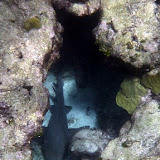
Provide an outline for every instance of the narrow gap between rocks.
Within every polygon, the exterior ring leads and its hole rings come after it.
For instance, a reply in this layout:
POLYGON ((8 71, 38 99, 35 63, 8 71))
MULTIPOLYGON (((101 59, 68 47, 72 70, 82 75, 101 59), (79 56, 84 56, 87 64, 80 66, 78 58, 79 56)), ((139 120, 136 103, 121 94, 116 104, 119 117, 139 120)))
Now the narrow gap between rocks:
MULTIPOLYGON (((120 85, 126 75, 122 72, 116 70, 112 70, 107 63, 103 54, 99 52, 98 46, 95 45, 95 40, 92 34, 92 31, 98 24, 101 13, 99 11, 94 14, 90 16, 79 17, 69 14, 62 10, 56 12, 58 16, 57 18, 64 28, 63 39, 63 45, 61 49, 60 55, 60 59, 50 67, 48 74, 47 79, 44 84, 49 89, 50 96, 54 96, 54 91, 52 87, 56 81, 56 77, 60 76, 64 84, 63 87, 64 103, 71 110, 67 112, 67 118, 68 126, 69 130, 73 129, 75 134, 77 128, 79 130, 85 127, 94 129, 101 130, 107 134, 110 139, 112 139, 118 136, 119 131, 122 126, 130 117, 127 112, 118 106, 116 104, 115 100, 117 92, 119 91, 120 85)), ((47 127, 50 118, 52 114, 48 111, 43 122, 43 127, 47 127)), ((74 157, 70 157, 67 150, 65 160, 74 160, 74 157)), ((50 105, 53 105, 54 103, 50 97, 50 105)), ((71 136, 68 144, 70 145, 71 140, 71 136)), ((56 132, 53 129, 52 132, 56 132)), ((42 146, 44 142, 41 142, 42 146)), ((59 144, 55 144, 56 147, 59 144)), ((46 160, 50 160, 48 157, 46 160)), ((46 140, 47 138, 42 137, 46 140)), ((109 63, 113 62, 111 60, 109 63)))
POLYGON ((156 4, 160 4, 160 0, 156 0, 155 2, 156 4))

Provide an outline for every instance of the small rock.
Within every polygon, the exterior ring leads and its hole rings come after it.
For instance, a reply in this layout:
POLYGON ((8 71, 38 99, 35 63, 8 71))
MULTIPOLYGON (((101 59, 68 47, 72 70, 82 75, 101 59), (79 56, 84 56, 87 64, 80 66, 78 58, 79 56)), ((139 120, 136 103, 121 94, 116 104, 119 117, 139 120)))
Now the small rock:
POLYGON ((83 129, 81 130, 75 134, 72 140, 72 142, 70 146, 70 149, 73 154, 78 157, 78 156, 88 158, 98 158, 106 145, 107 145, 110 139, 109 136, 100 130, 90 129, 83 129))

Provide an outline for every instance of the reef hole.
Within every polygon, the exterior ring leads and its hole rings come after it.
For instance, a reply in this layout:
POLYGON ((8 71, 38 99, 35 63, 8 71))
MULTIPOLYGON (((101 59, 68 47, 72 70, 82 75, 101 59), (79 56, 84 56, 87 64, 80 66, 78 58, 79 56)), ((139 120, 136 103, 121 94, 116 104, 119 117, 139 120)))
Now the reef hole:
MULTIPOLYGON (((70 106, 71 108, 70 112, 67 115, 68 126, 69 130, 72 129, 80 129, 87 126, 94 129, 98 129, 102 130, 112 138, 112 139, 118 136, 119 131, 122 126, 130 117, 126 111, 116 105, 115 99, 120 87, 120 85, 126 75, 119 71, 113 70, 109 67, 107 63, 111 63, 112 59, 108 62, 105 60, 106 58, 99 50, 97 45, 95 44, 95 40, 92 34, 93 29, 98 25, 99 19, 101 14, 100 10, 90 16, 78 17, 74 15, 66 13, 64 10, 57 10, 57 18, 64 28, 63 39, 63 45, 60 52, 60 59, 50 67, 48 74, 47 79, 44 84, 48 89, 51 97, 53 97, 55 93, 52 87, 55 82, 56 84, 56 77, 60 76, 64 84, 63 87, 64 102, 66 106, 70 106)), ((44 128, 48 126, 49 120, 51 116, 51 112, 47 112, 44 121, 42 125, 44 128)), ((74 157, 69 158, 68 151, 64 160, 74 160, 74 157)), ((50 105, 54 104, 54 99, 50 97, 50 105)), ((56 122, 57 124, 60 122, 56 122)), ((77 157, 75 159, 78 160, 77 157)))
MULTIPOLYGON (((93 30, 98 24, 101 14, 100 10, 90 16, 78 17, 74 15, 66 13, 64 10, 57 10, 57 18, 64 28, 63 39, 63 45, 61 49, 60 55, 61 57, 59 61, 51 66, 48 75, 48 79, 47 79, 49 83, 45 82, 46 86, 53 80, 57 73, 60 73, 64 82, 64 93, 65 105, 71 106, 72 110, 67 115, 69 128, 77 128, 85 126, 89 126, 92 128, 98 128, 106 131, 111 129, 114 133, 114 137, 118 135, 119 130, 124 123, 128 120, 129 116, 126 111, 116 105, 115 99, 116 95, 119 90, 120 85, 126 75, 127 74, 122 71, 111 68, 108 68, 108 65, 106 61, 106 57, 100 52, 98 47, 95 43, 95 39, 92 33, 93 30), (78 114, 83 114, 79 117, 82 121, 78 120, 78 114), (92 120, 86 120, 90 115, 92 120), (71 116, 75 114, 75 118, 71 116)), ((51 87, 48 88, 52 95, 53 92, 51 87)), ((111 64, 111 61, 107 62, 111 64)))

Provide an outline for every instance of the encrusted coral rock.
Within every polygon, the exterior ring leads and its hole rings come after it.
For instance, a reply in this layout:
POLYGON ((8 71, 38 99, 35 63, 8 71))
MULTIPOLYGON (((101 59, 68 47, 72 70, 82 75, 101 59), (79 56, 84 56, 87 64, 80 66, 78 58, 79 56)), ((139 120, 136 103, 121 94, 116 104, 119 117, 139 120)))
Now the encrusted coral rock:
POLYGON ((120 132, 120 137, 117 138, 109 142, 109 143, 103 152, 101 156, 103 160, 126 160, 155 159, 157 160, 160 159, 160 145, 159 141, 160 137, 160 111, 159 104, 156 100, 152 100, 149 96, 145 104, 139 106, 133 114, 131 118, 131 122, 127 122, 122 128, 120 132))
POLYGON ((140 83, 140 79, 136 78, 132 78, 130 79, 126 79, 122 82, 120 91, 118 93, 116 97, 116 101, 117 105, 125 109, 130 114, 132 114, 138 105, 139 105, 141 98, 147 95, 147 89, 143 87, 140 83))
POLYGON ((101 16, 99 24, 94 30, 94 34, 97 40, 96 41, 99 45, 101 51, 107 56, 112 56, 117 57, 121 59, 126 63, 130 63, 135 67, 139 68, 146 65, 150 66, 150 65, 154 66, 160 63, 159 44, 160 34, 159 29, 160 31, 160 22, 159 24, 160 16, 160 10, 158 6, 153 0, 93 0, 52 0, 53 4, 59 9, 64 9, 73 14, 80 16, 86 15, 90 15, 94 13, 99 10, 103 11, 101 16))
POLYGON ((70 149, 73 154, 77 156, 84 157, 88 158, 93 160, 94 158, 99 157, 102 151, 107 144, 110 139, 105 133, 100 130, 87 129, 83 129, 81 130, 75 134, 72 140, 72 142, 70 146, 70 149))
POLYGON ((132 64, 135 67, 139 68, 145 65, 154 65, 160 63, 160 52, 159 48, 160 30, 159 16, 157 16, 159 13, 158 7, 153 0, 101 0, 102 16, 99 25, 95 28, 94 33, 96 37, 97 41, 100 45, 100 49, 102 44, 104 49, 104 53, 108 53, 108 47, 112 51, 109 55, 117 57, 123 60, 124 62, 132 64), (105 50, 106 47, 106 52, 105 50))
POLYGON ((63 9, 62 8, 67 10, 69 12, 79 16, 88 15, 90 15, 95 12, 100 8, 100 0, 52 0, 53 4, 59 9, 63 9))
POLYGON ((60 25, 56 22, 55 13, 49 1, 45 0, 18 1, 14 0, 8 0, 4 1, 0 1, 0 159, 5 160, 31 160, 30 140, 40 130, 43 117, 48 105, 48 92, 43 86, 43 81, 46 76, 50 61, 53 61, 58 54, 58 47, 61 43, 60 33, 61 29, 60 25), (23 26, 26 19, 31 17, 38 17, 41 22, 41 29, 37 29, 31 30, 27 33, 23 26))

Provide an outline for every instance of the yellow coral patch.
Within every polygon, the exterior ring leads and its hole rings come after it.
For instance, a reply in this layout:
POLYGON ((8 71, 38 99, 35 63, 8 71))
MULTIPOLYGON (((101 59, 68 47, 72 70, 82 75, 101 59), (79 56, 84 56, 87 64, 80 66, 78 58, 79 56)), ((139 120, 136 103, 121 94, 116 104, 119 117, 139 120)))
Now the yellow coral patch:
POLYGON ((32 18, 27 19, 24 23, 24 28, 26 31, 30 31, 32 29, 36 28, 37 29, 41 28, 41 23, 39 19, 34 17, 32 18))
POLYGON ((138 105, 139 105, 141 97, 145 96, 147 93, 147 89, 143 87, 140 83, 140 80, 137 78, 132 78, 130 79, 126 79, 122 82, 120 91, 118 93, 116 97, 116 101, 117 105, 123 108, 130 114, 132 114, 138 105))
POLYGON ((155 75, 147 75, 143 76, 142 80, 141 81, 142 84, 146 87, 151 89, 153 93, 157 95, 158 94, 160 93, 160 72, 159 72, 155 75))

